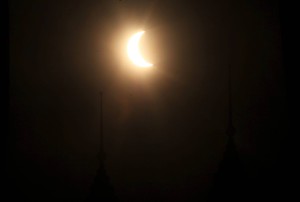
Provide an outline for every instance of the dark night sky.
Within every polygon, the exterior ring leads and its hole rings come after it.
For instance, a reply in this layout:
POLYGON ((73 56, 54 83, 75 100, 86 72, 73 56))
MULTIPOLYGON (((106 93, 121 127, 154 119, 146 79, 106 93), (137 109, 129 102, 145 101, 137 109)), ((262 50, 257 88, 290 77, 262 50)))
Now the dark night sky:
POLYGON ((279 187, 278 165, 280 161, 282 143, 287 131, 285 69, 283 64, 282 43, 282 33, 278 1, 244 0, 153 1, 131 0, 100 0, 23 1, 11 0, 10 5, 10 66, 9 70, 10 122, 8 175, 13 188, 21 191, 24 197, 46 201, 82 201, 87 195, 98 165, 97 154, 99 149, 97 92, 101 89, 104 94, 104 128, 107 171, 121 201, 148 201, 144 197, 149 194, 165 193, 169 201, 204 200, 211 185, 213 176, 222 157, 226 140, 227 112, 227 67, 232 66, 233 120, 237 131, 236 144, 249 175, 258 189, 270 186, 279 187), (156 65, 150 72, 137 72, 126 59, 123 44, 129 34, 143 28, 146 32, 141 42, 144 53, 156 65))

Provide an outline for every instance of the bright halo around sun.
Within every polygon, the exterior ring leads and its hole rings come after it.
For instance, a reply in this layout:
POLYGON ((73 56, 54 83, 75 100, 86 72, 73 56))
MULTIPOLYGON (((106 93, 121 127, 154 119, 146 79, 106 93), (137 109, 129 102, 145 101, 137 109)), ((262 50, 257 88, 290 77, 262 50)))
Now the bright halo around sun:
POLYGON ((150 63, 145 60, 139 50, 139 42, 142 36, 145 32, 146 31, 141 31, 135 34, 131 37, 130 38, 128 42, 127 48, 127 52, 130 59, 136 66, 143 68, 148 68, 154 65, 150 63))

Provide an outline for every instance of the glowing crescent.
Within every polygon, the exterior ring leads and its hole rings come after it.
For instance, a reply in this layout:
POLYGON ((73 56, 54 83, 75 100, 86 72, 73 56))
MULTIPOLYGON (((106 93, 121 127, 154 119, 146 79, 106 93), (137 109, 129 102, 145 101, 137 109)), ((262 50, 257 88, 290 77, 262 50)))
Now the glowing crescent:
POLYGON ((141 38, 144 33, 144 31, 141 31, 135 34, 129 39, 127 47, 127 52, 130 59, 134 64, 140 67, 144 67, 145 68, 153 66, 154 65, 150 63, 145 60, 144 59, 141 54, 139 50, 139 42, 141 38))

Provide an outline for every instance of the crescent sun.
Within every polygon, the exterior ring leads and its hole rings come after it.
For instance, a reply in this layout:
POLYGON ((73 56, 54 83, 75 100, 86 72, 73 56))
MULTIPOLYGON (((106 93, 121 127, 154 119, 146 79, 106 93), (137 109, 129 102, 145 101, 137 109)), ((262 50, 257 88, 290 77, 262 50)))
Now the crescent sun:
POLYGON ((130 38, 128 41, 127 48, 127 52, 130 59, 135 65, 141 67, 145 68, 153 66, 154 65, 150 63, 145 60, 139 50, 139 42, 142 36, 145 32, 146 31, 141 31, 130 37, 130 38))

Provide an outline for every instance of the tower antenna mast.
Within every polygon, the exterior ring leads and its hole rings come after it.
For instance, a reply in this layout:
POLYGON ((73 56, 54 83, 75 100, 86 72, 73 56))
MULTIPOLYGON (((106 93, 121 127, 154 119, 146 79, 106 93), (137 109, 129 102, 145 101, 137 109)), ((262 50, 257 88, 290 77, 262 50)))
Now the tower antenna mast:
POLYGON ((99 105, 100 119, 99 128, 100 142, 99 159, 101 164, 103 163, 104 159, 104 143, 103 139, 104 141, 103 134, 103 94, 101 90, 99 93, 99 105))

